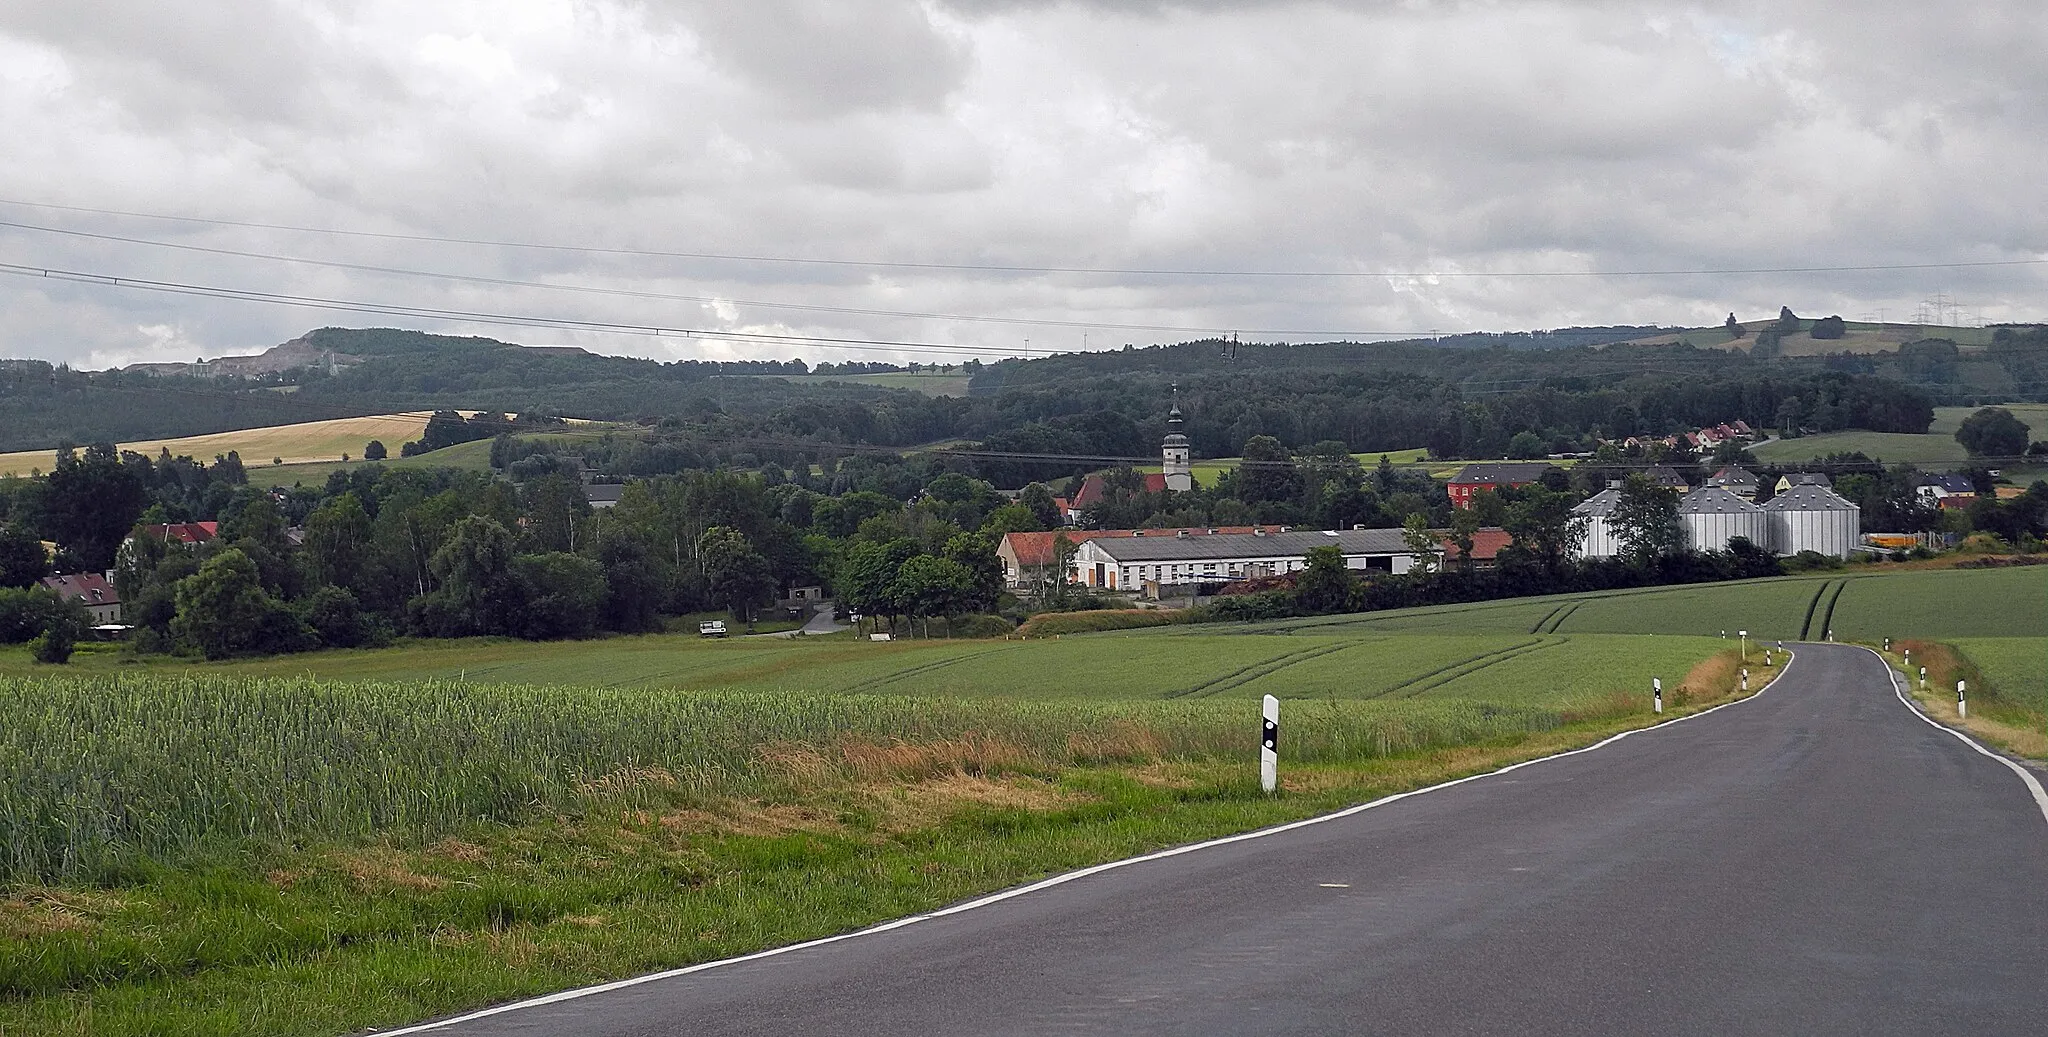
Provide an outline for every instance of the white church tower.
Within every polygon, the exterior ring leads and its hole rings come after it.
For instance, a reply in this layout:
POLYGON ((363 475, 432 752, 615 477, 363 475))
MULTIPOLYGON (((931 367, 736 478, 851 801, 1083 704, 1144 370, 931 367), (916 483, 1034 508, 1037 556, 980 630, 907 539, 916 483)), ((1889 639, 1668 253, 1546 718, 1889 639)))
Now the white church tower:
POLYGON ((1164 439, 1162 449, 1162 467, 1166 489, 1174 491, 1188 491, 1193 489, 1190 446, 1189 441, 1183 431, 1183 415, 1177 403, 1177 385, 1174 391, 1174 402, 1169 414, 1167 434, 1164 439))

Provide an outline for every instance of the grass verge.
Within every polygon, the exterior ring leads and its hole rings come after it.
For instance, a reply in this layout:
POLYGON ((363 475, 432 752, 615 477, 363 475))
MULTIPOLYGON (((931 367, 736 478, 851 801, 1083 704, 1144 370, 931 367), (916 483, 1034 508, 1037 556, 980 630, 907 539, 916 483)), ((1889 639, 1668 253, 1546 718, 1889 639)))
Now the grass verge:
POLYGON ((1893 641, 1891 651, 1879 651, 1889 664, 1905 676, 1908 691, 1923 711, 1941 723, 1960 729, 2014 755, 2036 760, 2048 760, 2048 713, 2033 704, 2005 694, 1967 655, 1947 643, 1916 640, 1893 641), (1959 713, 1955 690, 1958 679, 1967 682, 1967 717, 1959 713), (1926 687, 1921 689, 1917 670, 1924 666, 1927 673, 1926 687), (1910 652, 1911 666, 1904 657, 1910 652))
MULTIPOLYGON (((1321 760, 1285 759, 1281 796, 1259 794, 1251 752, 1190 753, 1139 720, 1041 737, 965 732, 898 741, 869 734, 758 742, 752 780, 717 787, 653 766, 621 767, 582 780, 573 795, 503 822, 448 823, 365 836, 217 839, 181 852, 131 858, 94 881, 19 881, 0 889, 0 1034, 325 1034, 388 1026, 533 994, 722 957, 863 927, 1073 868, 1304 817, 1591 743, 1614 733, 1684 716, 1732 698, 1739 665, 1730 652, 1704 662, 1669 692, 1661 719, 1637 695, 1559 715, 1557 727, 1477 737, 1471 744, 1404 749, 1398 743, 1324 739, 1321 760)), ((1290 703, 1291 746, 1314 746, 1322 702, 1290 703)), ((1775 674, 1752 665, 1757 688, 1775 674)))

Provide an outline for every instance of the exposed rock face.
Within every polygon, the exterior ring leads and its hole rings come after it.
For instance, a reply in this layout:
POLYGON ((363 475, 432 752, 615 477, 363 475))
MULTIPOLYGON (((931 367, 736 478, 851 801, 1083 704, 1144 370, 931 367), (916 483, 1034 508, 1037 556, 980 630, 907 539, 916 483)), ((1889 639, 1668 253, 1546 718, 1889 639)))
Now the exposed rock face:
POLYGON ((320 366, 332 374, 361 362, 365 358, 320 348, 302 337, 275 346, 258 355, 227 356, 190 363, 141 363, 129 365, 124 370, 163 376, 180 375, 199 377, 244 376, 251 377, 320 366))

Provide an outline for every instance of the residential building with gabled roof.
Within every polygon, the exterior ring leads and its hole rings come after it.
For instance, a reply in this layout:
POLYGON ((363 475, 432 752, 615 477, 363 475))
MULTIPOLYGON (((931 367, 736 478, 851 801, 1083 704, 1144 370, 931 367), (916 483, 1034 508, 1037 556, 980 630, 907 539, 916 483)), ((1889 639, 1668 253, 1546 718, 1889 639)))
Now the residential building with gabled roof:
POLYGON ((1538 483, 1546 473, 1560 469, 1547 462, 1485 462, 1466 465, 1448 481, 1447 489, 1452 505, 1459 508, 1470 508, 1473 495, 1481 491, 1524 486, 1538 483))
POLYGON ((121 602, 111 580, 105 575, 94 573, 83 573, 45 577, 39 582, 42 586, 64 598, 79 601, 91 615, 95 625, 119 624, 122 616, 121 602))

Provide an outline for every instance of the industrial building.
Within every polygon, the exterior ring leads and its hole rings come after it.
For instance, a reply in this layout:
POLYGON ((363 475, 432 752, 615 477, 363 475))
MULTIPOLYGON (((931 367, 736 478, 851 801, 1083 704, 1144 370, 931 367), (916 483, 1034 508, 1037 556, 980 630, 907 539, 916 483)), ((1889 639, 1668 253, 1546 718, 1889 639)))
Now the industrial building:
POLYGON ((1611 558, 1621 555, 1622 546, 1611 525, 1609 519, 1621 499, 1620 481, 1611 481, 1608 487, 1574 507, 1571 512, 1586 519, 1585 534, 1578 551, 1580 558, 1611 558))
POLYGON ((1742 537, 1755 547, 1769 550, 1773 542, 1771 523, 1762 508, 1726 489, 1718 487, 1702 487, 1685 495, 1678 503, 1678 516, 1687 533, 1692 550, 1702 552, 1727 550, 1730 541, 1742 537))
POLYGON ((1082 582, 1091 588, 1137 591, 1149 583, 1163 585, 1206 583, 1279 575, 1304 569, 1308 550, 1332 545, 1340 548, 1349 569, 1406 573, 1413 565, 1417 556, 1408 548, 1402 528, 1336 531, 1267 532, 1261 529, 1249 534, 1158 537, 1154 536, 1091 539, 1079 545, 1076 560, 1082 582))
POLYGON ((1789 487, 1762 507, 1771 525, 1775 550, 1783 556, 1809 551, 1846 559, 1861 541, 1860 508, 1825 485, 1802 483, 1789 487))

